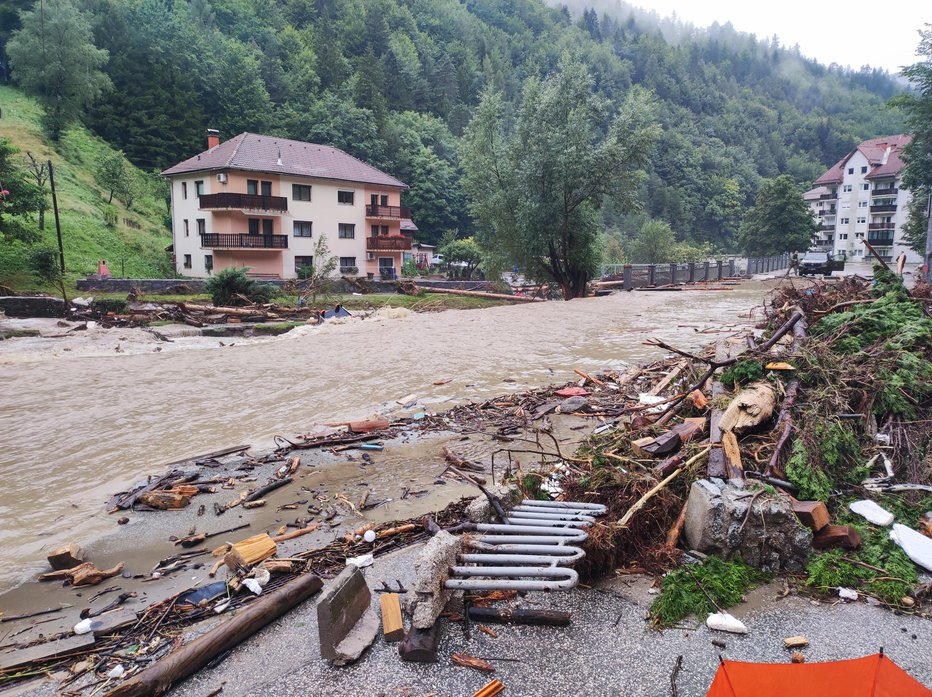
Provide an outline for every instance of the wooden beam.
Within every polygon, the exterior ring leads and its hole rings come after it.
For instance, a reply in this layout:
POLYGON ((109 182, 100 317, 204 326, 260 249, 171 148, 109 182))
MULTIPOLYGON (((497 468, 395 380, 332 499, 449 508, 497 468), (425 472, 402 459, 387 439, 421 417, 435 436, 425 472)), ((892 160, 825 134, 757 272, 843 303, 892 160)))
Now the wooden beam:
POLYGON ((400 599, 400 595, 395 593, 382 593, 380 599, 384 639, 388 642, 395 642, 404 639, 405 631, 401 612, 400 599))

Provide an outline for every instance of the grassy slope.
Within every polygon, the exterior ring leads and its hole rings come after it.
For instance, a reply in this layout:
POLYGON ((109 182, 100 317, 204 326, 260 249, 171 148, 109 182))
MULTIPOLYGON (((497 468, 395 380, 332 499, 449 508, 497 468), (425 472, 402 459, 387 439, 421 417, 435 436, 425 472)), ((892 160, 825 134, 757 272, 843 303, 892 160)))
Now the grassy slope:
MULTIPOLYGON (((98 259, 106 259, 113 275, 121 275, 121 260, 125 265, 125 275, 137 277, 162 277, 171 274, 170 260, 164 249, 171 241, 170 234, 163 226, 165 203, 145 196, 129 211, 114 198, 113 204, 118 214, 117 227, 109 228, 103 223, 108 193, 101 190, 94 181, 95 166, 101 156, 113 150, 110 146, 81 127, 71 128, 54 150, 43 134, 40 125, 41 110, 35 101, 14 88, 0 86, 0 103, 3 109, 0 121, 0 137, 9 138, 25 159, 26 150, 43 159, 52 159, 55 170, 67 270, 70 281, 96 271, 98 259), (142 226, 138 231, 123 224, 124 217, 142 226)), ((27 268, 29 248, 18 242, 0 244, 0 283, 21 290, 42 289, 27 268)), ((57 248, 53 211, 49 209, 46 214, 46 228, 38 245, 57 248)))

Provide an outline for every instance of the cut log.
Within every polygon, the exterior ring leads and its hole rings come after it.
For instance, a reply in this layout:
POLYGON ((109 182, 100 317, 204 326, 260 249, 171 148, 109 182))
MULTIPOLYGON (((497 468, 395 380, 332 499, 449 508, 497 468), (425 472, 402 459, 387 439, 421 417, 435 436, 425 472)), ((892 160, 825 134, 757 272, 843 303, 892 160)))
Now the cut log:
POLYGON ((181 647, 131 679, 107 693, 105 697, 141 697, 161 695, 218 656, 236 646, 260 629, 286 613, 318 592, 322 586, 321 578, 310 574, 305 574, 241 609, 231 619, 181 647))
POLYGON ((189 505, 191 501, 189 496, 182 495, 161 490, 144 492, 136 499, 140 503, 159 510, 179 510, 189 505))
POLYGON ((813 536, 813 547, 821 550, 834 548, 855 549, 861 546, 861 539, 856 529, 850 526, 827 525, 813 536))
POLYGON ((682 456, 678 454, 665 459, 653 468, 654 473, 657 478, 661 479, 669 475, 670 473, 681 465, 683 461, 682 456))
POLYGON ((321 526, 318 524, 314 524, 303 528, 295 530, 275 536, 272 540, 276 543, 285 541, 296 538, 315 531, 321 526))
POLYGON ((804 501, 794 500, 792 504, 792 509, 802 524, 816 532, 820 531, 829 524, 830 518, 828 510, 824 502, 818 501, 804 501))
POLYGON ((436 663, 438 659, 437 653, 439 641, 439 622, 435 622, 429 629, 419 629, 412 627, 399 646, 399 654, 402 660, 409 662, 430 663, 436 663))
POLYGON ((402 640, 405 635, 405 631, 401 612, 400 599, 400 595, 395 593, 382 593, 380 599, 384 639, 388 642, 394 642, 402 640))
POLYGON ((293 562, 289 560, 268 559, 261 563, 260 567, 270 572, 270 574, 285 573, 291 573, 294 569, 293 562))
POLYGON ((777 396, 772 384, 765 382, 755 382, 740 391, 729 405, 722 417, 720 425, 723 432, 731 431, 740 436, 770 419, 775 409, 777 396))
POLYGON ((415 286, 414 291, 416 293, 424 292, 431 293, 436 293, 493 299, 508 300, 518 302, 543 302, 538 298, 497 293, 484 292, 432 287, 419 287, 415 286))
POLYGON ((569 612, 553 610, 523 609, 491 608, 470 606, 468 610, 468 617, 474 621, 501 624, 510 624, 533 625, 562 627, 569 626, 571 622, 571 616, 569 612))
POLYGON ((56 570, 70 569, 82 563, 84 558, 84 554, 79 545, 71 542, 70 544, 52 551, 47 557, 49 563, 52 568, 56 570))

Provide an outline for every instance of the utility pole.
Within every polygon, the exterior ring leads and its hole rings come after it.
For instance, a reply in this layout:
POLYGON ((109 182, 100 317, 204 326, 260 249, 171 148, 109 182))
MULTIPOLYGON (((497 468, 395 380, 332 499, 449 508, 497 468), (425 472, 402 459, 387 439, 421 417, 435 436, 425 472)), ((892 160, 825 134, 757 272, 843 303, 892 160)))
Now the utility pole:
POLYGON ((54 179, 54 173, 52 161, 49 158, 48 163, 49 178, 53 202, 54 215, 60 256, 60 264, 61 272, 65 273, 65 264, 63 244, 57 199, 56 190, 54 179))
POLYGON ((927 219, 928 223, 924 262, 925 274, 925 280, 932 284, 932 192, 930 192, 929 198, 927 204, 927 219))

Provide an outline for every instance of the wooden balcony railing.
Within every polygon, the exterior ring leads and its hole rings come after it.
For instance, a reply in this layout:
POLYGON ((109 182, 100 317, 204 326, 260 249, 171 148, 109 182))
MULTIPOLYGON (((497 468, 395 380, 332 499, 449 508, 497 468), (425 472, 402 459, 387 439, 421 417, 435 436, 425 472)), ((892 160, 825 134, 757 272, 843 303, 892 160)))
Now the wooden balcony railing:
POLYGON ((284 249, 288 247, 288 237, 284 235, 269 235, 206 233, 201 235, 201 246, 207 248, 252 249, 284 249))
POLYGON ((366 217, 371 218, 396 219, 401 219, 410 218, 410 207, 373 205, 370 204, 366 206, 366 217))
POLYGON ((876 188, 872 190, 871 195, 876 197, 879 196, 889 196, 898 194, 898 189, 894 187, 890 187, 886 188, 876 188))
POLYGON ((897 210, 897 204, 885 204, 883 205, 876 205, 870 206, 870 213, 876 213, 893 212, 897 210))
POLYGON ((206 194, 199 196, 199 205, 201 209, 209 210, 216 209, 229 209, 275 211, 288 211, 287 197, 239 193, 223 192, 214 194, 206 194))
POLYGON ((370 251, 380 250, 389 251, 406 251, 411 249, 412 243, 412 238, 407 236, 392 236, 380 235, 378 236, 371 236, 366 238, 366 249, 370 251))
POLYGON ((868 231, 875 230, 889 230, 892 232, 894 228, 894 223, 890 222, 883 222, 879 223, 868 223, 868 231))

